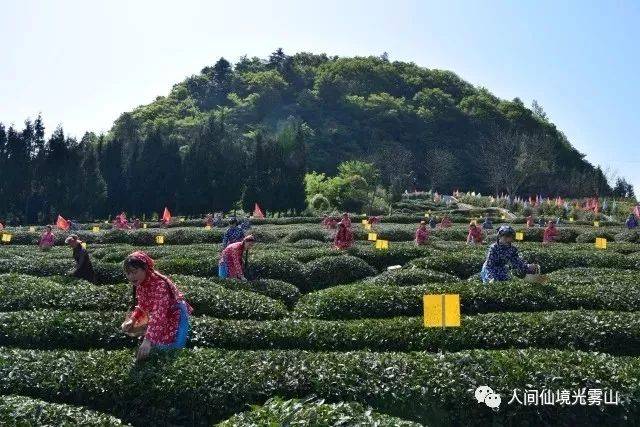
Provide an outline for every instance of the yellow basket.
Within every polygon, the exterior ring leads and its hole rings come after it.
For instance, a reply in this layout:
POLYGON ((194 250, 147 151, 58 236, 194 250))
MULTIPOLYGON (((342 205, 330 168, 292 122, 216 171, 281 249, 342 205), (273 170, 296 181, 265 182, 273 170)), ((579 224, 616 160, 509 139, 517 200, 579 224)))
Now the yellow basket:
POLYGON ((164 236, 162 235, 157 235, 155 241, 156 239, 156 244, 160 245, 164 244, 164 236))

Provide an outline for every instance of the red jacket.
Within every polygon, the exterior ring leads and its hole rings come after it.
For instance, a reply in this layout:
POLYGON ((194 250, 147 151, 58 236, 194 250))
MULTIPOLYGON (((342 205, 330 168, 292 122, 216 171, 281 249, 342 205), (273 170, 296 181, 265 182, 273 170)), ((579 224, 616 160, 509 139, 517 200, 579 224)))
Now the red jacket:
POLYGON ((469 227, 469 231, 467 239, 468 242, 478 243, 482 243, 483 239, 482 230, 477 226, 475 227, 469 227))
POLYGON ((352 244, 354 239, 352 231, 347 227, 340 226, 335 236, 334 241, 334 246, 339 249, 345 249, 349 248, 352 244))
POLYGON ((243 263, 242 258, 244 251, 244 245, 242 241, 238 241, 229 245, 222 251, 221 260, 225 262, 227 267, 228 273, 228 278, 239 278, 243 276, 243 263))
POLYGON ((420 226, 416 231, 414 240, 417 245, 424 245, 427 241, 429 237, 429 230, 425 227, 420 226))
POLYGON ((548 242, 553 242, 558 235, 558 231, 556 227, 554 226, 549 226, 545 228, 543 236, 543 242, 547 243, 548 242))

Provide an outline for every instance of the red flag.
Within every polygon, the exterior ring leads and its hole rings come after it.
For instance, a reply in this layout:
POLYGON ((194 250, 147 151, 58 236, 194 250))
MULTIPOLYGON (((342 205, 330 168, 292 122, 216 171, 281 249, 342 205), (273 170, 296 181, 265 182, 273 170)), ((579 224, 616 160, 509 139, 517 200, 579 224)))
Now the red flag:
POLYGON ((171 215, 167 207, 165 207, 164 210, 162 218, 162 222, 167 223, 171 220, 171 215))
POLYGON ((255 203, 253 215, 254 218, 259 218, 264 219, 265 217, 262 211, 257 203, 255 203))
POLYGON ((640 218, 640 205, 636 205, 634 209, 633 208, 633 213, 639 220, 640 218))
POLYGON ((56 222, 56 226, 60 229, 65 230, 69 230, 70 226, 70 225, 69 221, 65 219, 60 215, 59 214, 56 222))

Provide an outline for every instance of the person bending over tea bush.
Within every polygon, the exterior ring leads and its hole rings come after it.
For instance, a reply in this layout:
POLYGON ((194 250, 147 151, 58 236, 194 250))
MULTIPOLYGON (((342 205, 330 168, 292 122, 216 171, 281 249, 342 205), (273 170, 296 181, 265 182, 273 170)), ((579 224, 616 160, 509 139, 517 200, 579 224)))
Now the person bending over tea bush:
POLYGON ((528 264, 519 256, 517 248, 512 245, 515 235, 515 231, 511 226, 503 225, 498 230, 497 242, 493 243, 489 248, 486 259, 482 267, 481 276, 483 283, 490 283, 496 281, 508 281, 510 277, 507 264, 511 264, 511 266, 520 272, 520 274, 539 272, 539 266, 536 264, 528 264))

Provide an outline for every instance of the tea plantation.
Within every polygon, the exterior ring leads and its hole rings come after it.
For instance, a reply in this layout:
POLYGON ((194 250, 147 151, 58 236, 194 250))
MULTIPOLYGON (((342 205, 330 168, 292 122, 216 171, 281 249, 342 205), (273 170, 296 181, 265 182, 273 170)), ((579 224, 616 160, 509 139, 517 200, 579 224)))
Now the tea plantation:
MULTIPOLYGON (((443 426, 636 425, 640 423, 640 252, 637 233, 623 230, 622 225, 603 223, 597 228, 585 223, 560 226, 559 243, 543 247, 541 228, 524 229, 519 218, 513 221, 525 234, 516 244, 526 261, 540 264, 549 281, 537 285, 516 277, 507 282, 482 285, 478 276, 488 245, 466 246, 467 220, 461 213, 451 228, 433 230, 427 246, 416 247, 412 241, 418 217, 410 214, 386 217, 374 227, 380 239, 390 240, 389 250, 376 250, 363 226, 354 220, 355 244, 345 252, 331 249, 331 233, 320 226, 318 218, 281 218, 254 222, 251 232, 259 239, 248 260, 248 282, 219 279, 216 274, 223 228, 204 229, 199 221, 184 221, 166 229, 110 230, 91 231, 92 224, 84 224, 78 234, 87 244, 97 275, 96 285, 64 276, 73 265, 70 249, 63 244, 66 233, 56 231, 56 245, 47 252, 37 248, 39 233, 25 228, 7 229, 13 238, 0 251, 0 424, 49 425, 312 425, 443 426), (131 289, 122 272, 122 260, 135 249, 144 249, 155 259, 158 270, 172 277, 194 309, 188 349, 157 354, 139 364, 133 359, 137 341, 119 330, 131 302, 131 289), (442 293, 460 294, 462 319, 460 328, 424 328, 422 295, 442 293), (543 390, 576 392, 582 389, 612 390, 619 398, 614 402, 596 401, 594 397, 569 403, 511 402, 514 390, 543 390), (478 386, 488 386, 501 395, 501 405, 494 410, 473 396, 478 386), (607 249, 594 248, 596 237, 608 238, 607 249), (163 245, 155 244, 157 234, 165 237, 163 245), (386 271, 396 264, 403 268, 386 271)), ((493 242, 496 236, 490 232, 486 241, 493 242)))

